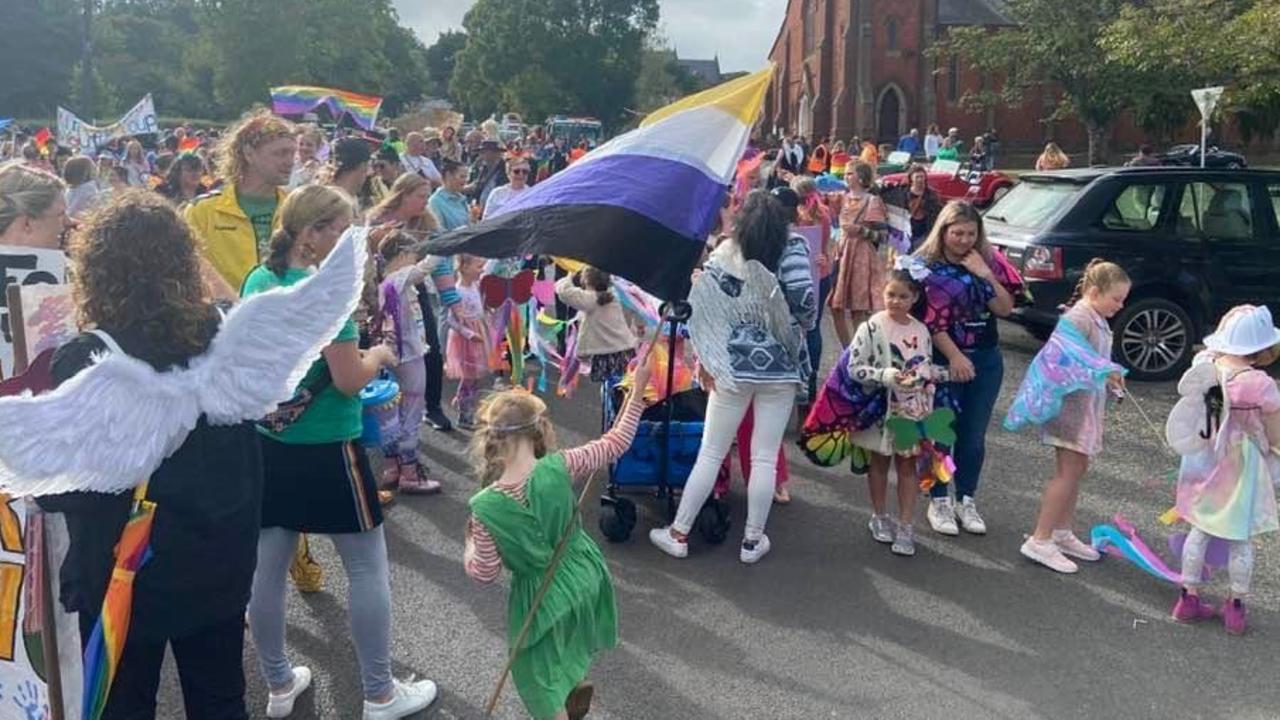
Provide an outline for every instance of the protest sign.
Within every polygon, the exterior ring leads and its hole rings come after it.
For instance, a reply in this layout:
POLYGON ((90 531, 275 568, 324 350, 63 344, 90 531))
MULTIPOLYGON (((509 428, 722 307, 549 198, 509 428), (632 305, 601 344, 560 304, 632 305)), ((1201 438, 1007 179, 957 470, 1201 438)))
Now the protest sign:
POLYGON ((128 137, 159 132, 159 126, 151 94, 147 94, 117 122, 101 127, 88 124, 63 107, 57 107, 58 145, 80 150, 85 153, 93 153, 112 139, 128 137))
POLYGON ((8 378, 14 374, 14 329, 11 324, 7 289, 10 285, 61 284, 65 276, 65 255, 59 250, 13 246, 0 246, 0 374, 8 378))

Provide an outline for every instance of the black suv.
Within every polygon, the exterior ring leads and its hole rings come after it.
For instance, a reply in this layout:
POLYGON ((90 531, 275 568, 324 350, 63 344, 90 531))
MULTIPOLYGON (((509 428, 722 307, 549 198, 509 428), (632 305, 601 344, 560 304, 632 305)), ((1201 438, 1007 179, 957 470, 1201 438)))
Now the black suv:
POLYGON ((1002 249, 1027 279, 1035 301, 1015 311, 1013 318, 1042 338, 1048 335, 1091 257, 1101 257, 1120 264, 1134 281, 1126 306, 1113 320, 1116 359, 1130 369, 1134 379, 1157 380, 1174 378, 1189 364, 1195 345, 1229 308, 1240 303, 1266 304, 1280 317, 1280 171, 1162 167, 1078 169, 1031 173, 986 212, 985 223, 991 242, 1002 249))

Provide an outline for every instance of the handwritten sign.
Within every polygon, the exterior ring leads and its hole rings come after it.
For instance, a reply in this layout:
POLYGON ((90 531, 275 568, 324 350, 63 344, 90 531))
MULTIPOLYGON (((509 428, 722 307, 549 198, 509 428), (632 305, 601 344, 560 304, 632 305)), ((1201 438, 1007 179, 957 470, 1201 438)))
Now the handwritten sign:
POLYGON ((151 94, 147 94, 117 122, 101 127, 88 124, 63 107, 57 107, 57 140, 59 145, 76 149, 86 153, 92 153, 113 139, 156 133, 159 129, 157 116, 151 94))
POLYGON ((39 284, 62 284, 65 276, 65 257, 61 250, 55 250, 13 246, 0 246, 0 371, 7 377, 13 375, 14 361, 14 343, 15 329, 11 324, 11 318, 8 306, 7 290, 10 285, 28 286, 39 284))

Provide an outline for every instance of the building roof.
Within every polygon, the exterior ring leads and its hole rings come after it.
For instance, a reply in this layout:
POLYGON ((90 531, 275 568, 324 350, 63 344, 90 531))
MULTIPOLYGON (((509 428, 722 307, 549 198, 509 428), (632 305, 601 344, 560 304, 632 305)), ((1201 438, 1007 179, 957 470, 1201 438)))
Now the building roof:
POLYGON ((686 59, 677 57, 677 63, 683 67, 693 75, 697 77, 706 83, 712 85, 719 84, 721 80, 721 70, 719 64, 718 57, 714 59, 710 60, 686 59))
POLYGON ((942 26, 965 25, 1011 25, 1016 24, 1008 17, 1004 0, 938 0, 938 24, 942 26))

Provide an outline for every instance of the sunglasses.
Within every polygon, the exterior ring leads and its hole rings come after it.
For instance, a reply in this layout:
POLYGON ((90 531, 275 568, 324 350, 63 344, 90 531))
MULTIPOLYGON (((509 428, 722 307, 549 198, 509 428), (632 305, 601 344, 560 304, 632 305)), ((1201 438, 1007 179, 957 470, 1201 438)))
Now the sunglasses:
POLYGON ((510 171, 510 174, 515 175, 528 175, 530 171, 526 168, 519 169, 514 169, 510 171))

